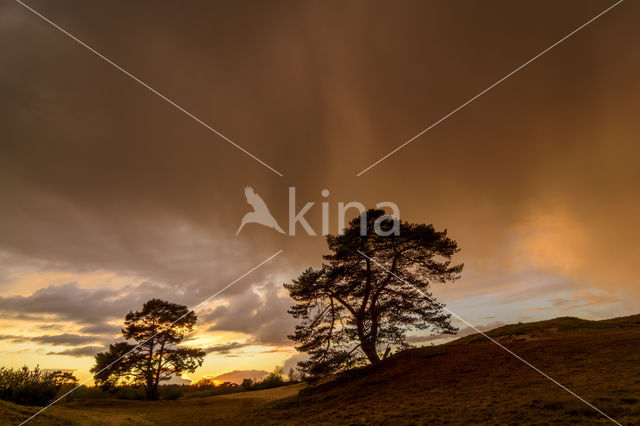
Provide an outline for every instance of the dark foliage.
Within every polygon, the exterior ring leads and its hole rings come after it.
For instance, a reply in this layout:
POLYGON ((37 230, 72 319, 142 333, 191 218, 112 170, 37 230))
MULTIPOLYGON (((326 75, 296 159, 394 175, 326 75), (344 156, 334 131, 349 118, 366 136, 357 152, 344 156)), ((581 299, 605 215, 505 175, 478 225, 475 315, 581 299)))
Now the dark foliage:
POLYGON ((31 371, 26 365, 19 369, 0 367, 0 399, 1 399, 25 405, 36 405, 41 406, 46 405, 54 399, 58 394, 63 393, 70 389, 77 384, 77 380, 71 372, 55 371, 43 371, 37 366, 31 371))
POLYGON ((185 393, 185 398, 200 398, 235 393, 245 391, 242 387, 235 383, 227 382, 217 384, 211 379, 205 378, 200 380, 196 383, 191 385, 182 385, 182 388, 185 393))
POLYGON ((256 382, 251 386, 251 390, 258 390, 274 388, 282 386, 288 383, 286 383, 281 373, 277 371, 271 373, 260 381, 256 382))

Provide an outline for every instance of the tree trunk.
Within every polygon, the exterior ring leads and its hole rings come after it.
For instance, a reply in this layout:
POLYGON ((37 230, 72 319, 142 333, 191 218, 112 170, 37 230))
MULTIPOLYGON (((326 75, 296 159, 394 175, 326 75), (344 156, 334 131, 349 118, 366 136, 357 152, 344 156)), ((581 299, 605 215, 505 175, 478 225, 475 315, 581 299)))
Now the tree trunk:
POLYGON ((159 388, 160 376, 162 371, 162 367, 166 338, 164 338, 161 345, 158 358, 158 366, 155 372, 155 376, 153 384, 155 400, 159 399, 159 388))
POLYGON ((147 395, 147 400, 152 401, 158 400, 159 398, 159 389, 152 377, 150 380, 147 380, 147 384, 145 388, 147 395))
POLYGON ((376 349, 376 342, 374 337, 372 340, 371 336, 365 333, 364 322, 361 318, 356 318, 356 325, 358 337, 360 341, 360 347, 367 357, 371 364, 376 364, 380 362, 380 359, 376 349))
POLYGON ((157 393, 157 389, 158 388, 154 387, 154 383, 152 378, 147 378, 147 383, 145 387, 145 388, 147 395, 147 400, 148 400, 152 401, 157 399, 156 395, 157 393))
POLYGON ((383 356, 382 360, 385 360, 388 356, 390 354, 391 348, 392 347, 388 346, 387 347, 383 356))
POLYGON ((375 345, 375 343, 367 342, 363 342, 360 346, 367 357, 371 364, 376 364, 380 362, 381 360, 377 352, 375 345))

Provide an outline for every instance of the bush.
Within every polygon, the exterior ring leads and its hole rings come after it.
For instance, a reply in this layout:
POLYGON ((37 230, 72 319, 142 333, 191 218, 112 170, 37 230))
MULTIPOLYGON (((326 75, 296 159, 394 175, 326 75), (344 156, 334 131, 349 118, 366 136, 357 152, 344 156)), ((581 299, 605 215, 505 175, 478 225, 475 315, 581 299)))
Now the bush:
POLYGON ((285 382, 282 376, 274 373, 271 373, 261 381, 255 383, 252 388, 254 390, 268 389, 283 386, 285 382))
POLYGON ((142 387, 132 386, 123 386, 116 389, 114 394, 115 398, 119 399, 130 400, 146 400, 146 393, 142 387))
MULTIPOLYGON (((124 386, 114 387, 108 390, 105 390, 98 386, 91 387, 81 386, 69 395, 69 399, 75 401, 82 401, 114 398, 124 400, 142 400, 146 399, 146 394, 143 387, 135 385, 122 385, 124 386)), ((184 392, 183 387, 179 385, 164 385, 159 387, 160 398, 167 400, 177 399, 183 396, 184 392)))
POLYGON ((69 399, 75 401, 82 401, 110 398, 114 397, 112 393, 105 391, 98 387, 88 387, 83 385, 79 387, 73 392, 69 395, 69 399))
POLYGON ((41 406, 46 405, 58 396, 61 396, 67 391, 74 387, 77 383, 77 379, 69 372, 55 371, 43 371, 38 366, 31 370, 26 366, 21 367, 23 368, 17 370, 0 367, 0 399, 5 400, 24 405, 37 405, 41 406))
POLYGON ((184 398, 200 398, 219 395, 241 392, 247 389, 245 389, 235 383, 227 382, 217 385, 210 379, 202 379, 194 385, 183 386, 187 393, 184 398))
POLYGON ((169 400, 175 400, 180 398, 184 396, 184 393, 180 385, 166 385, 159 388, 160 399, 169 400))
POLYGON ((274 371, 260 381, 254 383, 251 387, 252 390, 257 390, 268 389, 282 386, 287 384, 284 379, 282 374, 282 370, 280 367, 276 367, 274 371))

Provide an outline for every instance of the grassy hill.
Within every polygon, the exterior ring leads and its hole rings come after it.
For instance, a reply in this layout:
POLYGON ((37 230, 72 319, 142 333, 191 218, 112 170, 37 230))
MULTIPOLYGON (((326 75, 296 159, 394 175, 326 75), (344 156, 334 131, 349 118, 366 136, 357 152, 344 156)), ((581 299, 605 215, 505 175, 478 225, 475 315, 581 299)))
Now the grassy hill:
MULTIPOLYGON (((217 423, 243 424, 370 423, 523 423, 608 423, 607 419, 482 336, 471 335, 444 345, 415 349, 392 356, 381 364, 356 370, 298 394, 306 386, 301 384, 274 389, 189 400, 146 402, 99 400, 53 407, 37 418, 34 424, 188 424, 217 423)), ((567 317, 541 322, 508 325, 492 330, 487 334, 623 424, 637 424, 640 420, 640 315, 603 321, 589 321, 567 317)), ((35 409, 2 402, 0 406, 0 423, 17 423, 35 409)))
MULTIPOLYGON (((378 366, 361 369, 307 391, 301 396, 284 401, 253 415, 255 421, 286 422, 294 418, 303 418, 310 422, 338 420, 356 423, 421 423, 426 422, 449 423, 608 423, 607 419, 481 335, 477 334, 459 339, 449 344, 406 351, 390 358, 378 366)), ((567 317, 541 322, 508 325, 492 330, 487 334, 623 424, 636 424, 640 422, 640 315, 603 321, 589 321, 567 317)))

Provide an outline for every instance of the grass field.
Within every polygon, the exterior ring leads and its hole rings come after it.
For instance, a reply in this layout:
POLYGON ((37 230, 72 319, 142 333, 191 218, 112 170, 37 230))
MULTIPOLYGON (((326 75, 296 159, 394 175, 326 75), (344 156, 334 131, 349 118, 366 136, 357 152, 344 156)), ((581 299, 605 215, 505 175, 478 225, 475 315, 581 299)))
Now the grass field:
MULTIPOLYGON (((140 425, 151 424, 180 425, 184 424, 199 425, 211 423, 233 423, 239 415, 259 409, 272 402, 296 395, 307 385, 298 384, 278 388, 210 397, 164 401, 131 401, 114 399, 72 403, 51 407, 32 420, 31 424, 53 424, 140 425)), ((0 424, 18 424, 37 410, 33 407, 24 407, 0 400, 0 424)))
MULTIPOLYGON (((604 416, 481 336, 469 336, 446 345, 416 349, 393 356, 380 365, 357 370, 298 394, 307 385, 301 384, 273 389, 204 398, 149 402, 103 400, 54 406, 34 420, 32 424, 276 424, 340 423, 345 424, 374 423, 390 424, 455 423, 569 423, 592 424, 609 422, 604 416)), ((598 322, 567 318, 534 323, 509 325, 488 332, 492 337, 623 424, 640 424, 640 315, 598 322)), ((36 410, 0 401, 0 424, 17 424, 36 410)))

